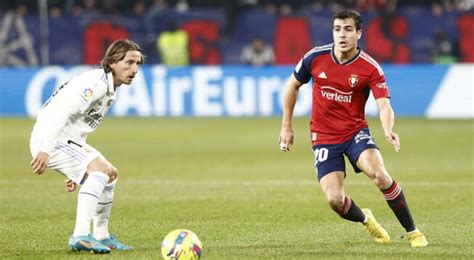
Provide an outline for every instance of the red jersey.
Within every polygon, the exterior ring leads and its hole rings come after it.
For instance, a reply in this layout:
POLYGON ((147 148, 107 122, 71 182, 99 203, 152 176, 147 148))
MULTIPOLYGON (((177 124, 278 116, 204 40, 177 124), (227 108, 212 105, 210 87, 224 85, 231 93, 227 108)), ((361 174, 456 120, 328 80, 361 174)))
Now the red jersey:
POLYGON ((312 78, 313 86, 312 109, 310 127, 312 144, 334 144, 348 141, 357 132, 368 125, 365 119, 365 105, 371 90, 376 100, 377 98, 390 98, 389 90, 386 84, 384 74, 378 63, 366 53, 359 49, 357 55, 352 59, 342 64, 337 61, 334 54, 334 44, 316 47, 306 53, 295 68, 294 75, 299 82, 306 83, 312 78))

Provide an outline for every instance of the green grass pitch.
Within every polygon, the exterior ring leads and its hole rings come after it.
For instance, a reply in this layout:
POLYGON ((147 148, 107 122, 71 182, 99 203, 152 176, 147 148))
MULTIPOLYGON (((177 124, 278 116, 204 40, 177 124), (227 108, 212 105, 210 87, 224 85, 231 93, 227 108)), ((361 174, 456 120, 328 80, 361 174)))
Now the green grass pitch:
MULTIPOLYGON (((159 259, 161 239, 170 231, 180 228, 192 229, 203 241, 203 259, 389 259, 412 258, 437 259, 473 259, 473 120, 447 120, 397 119, 395 130, 401 135, 402 150, 398 154, 385 142, 378 120, 370 119, 371 130, 381 149, 388 170, 403 188, 418 227, 425 233, 430 243, 429 247, 420 249, 410 248, 400 225, 375 186, 363 174, 355 175, 350 168, 346 181, 346 191, 360 207, 370 207, 381 224, 385 226, 394 241, 388 245, 374 244, 360 225, 343 220, 330 210, 316 181, 308 130, 308 118, 295 119, 296 143, 289 154, 281 152, 277 141, 280 129, 280 118, 205 118, 106 118, 100 128, 89 136, 88 142, 102 152, 119 170, 119 178, 110 228, 121 240, 136 247, 134 252, 111 252, 110 258, 159 259)), ((0 127, 0 258, 58 259, 89 258, 87 253, 76 254, 68 250, 67 242, 74 225, 77 191, 71 194, 64 191, 63 176, 50 170, 41 176, 34 176, 29 166, 31 158, 28 146, 29 135, 34 121, 30 119, 2 118, 0 127)))

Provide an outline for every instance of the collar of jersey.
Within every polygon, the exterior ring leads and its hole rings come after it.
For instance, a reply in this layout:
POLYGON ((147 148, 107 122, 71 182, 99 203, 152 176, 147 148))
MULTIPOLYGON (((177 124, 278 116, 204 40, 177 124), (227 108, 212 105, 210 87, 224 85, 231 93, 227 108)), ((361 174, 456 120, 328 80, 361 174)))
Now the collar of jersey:
POLYGON ((358 51, 356 55, 350 60, 347 61, 343 63, 339 63, 339 62, 336 57, 334 51, 335 44, 333 44, 331 50, 331 56, 333 60, 336 64, 344 65, 348 65, 354 61, 358 58, 361 52, 361 49, 358 47, 357 46, 358 51))
POLYGON ((109 95, 113 95, 115 92, 115 90, 113 82, 113 77, 112 72, 108 72, 110 73, 106 73, 108 89, 108 93, 109 95))

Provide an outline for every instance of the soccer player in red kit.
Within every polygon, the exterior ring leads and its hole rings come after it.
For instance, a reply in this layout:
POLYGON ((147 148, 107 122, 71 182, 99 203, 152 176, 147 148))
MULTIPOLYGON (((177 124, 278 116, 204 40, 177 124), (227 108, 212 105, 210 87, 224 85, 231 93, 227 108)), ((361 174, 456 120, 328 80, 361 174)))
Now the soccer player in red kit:
POLYGON ((394 125, 394 113, 389 101, 390 95, 382 70, 376 61, 358 47, 357 43, 361 36, 362 19, 359 13, 353 10, 344 10, 333 15, 333 44, 317 47, 307 52, 297 65, 285 88, 282 125, 279 141, 281 150, 288 151, 294 140, 294 131, 292 125, 293 112, 300 87, 313 78, 313 91, 310 133, 318 177, 322 190, 328 201, 331 208, 343 218, 355 222, 360 222, 377 243, 390 243, 390 238, 387 232, 375 219, 370 209, 360 209, 352 199, 345 194, 343 186, 346 173, 344 155, 347 157, 356 172, 364 172, 381 191, 398 220, 407 232, 411 247, 424 247, 428 245, 426 238, 415 226, 401 187, 392 179, 385 168, 381 154, 369 131, 365 116, 365 105, 371 90, 377 102, 381 124, 388 142, 392 144, 398 153, 400 146, 399 136, 392 129, 394 125))

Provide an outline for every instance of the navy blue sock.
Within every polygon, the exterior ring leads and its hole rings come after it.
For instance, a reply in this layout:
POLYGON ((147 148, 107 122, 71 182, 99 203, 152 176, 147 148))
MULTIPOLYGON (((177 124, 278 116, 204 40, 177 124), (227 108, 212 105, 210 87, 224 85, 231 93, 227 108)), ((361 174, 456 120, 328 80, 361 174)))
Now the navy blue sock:
POLYGON ((416 228, 410 212, 403 192, 400 186, 394 181, 393 181, 392 185, 387 189, 382 191, 386 199, 388 204, 394 213, 401 224, 405 229, 408 232, 415 230, 416 228))
POLYGON ((365 218, 364 214, 361 210, 350 197, 346 196, 345 196, 344 200, 344 204, 343 211, 339 213, 341 217, 350 221, 357 222, 363 222, 365 218))

